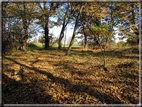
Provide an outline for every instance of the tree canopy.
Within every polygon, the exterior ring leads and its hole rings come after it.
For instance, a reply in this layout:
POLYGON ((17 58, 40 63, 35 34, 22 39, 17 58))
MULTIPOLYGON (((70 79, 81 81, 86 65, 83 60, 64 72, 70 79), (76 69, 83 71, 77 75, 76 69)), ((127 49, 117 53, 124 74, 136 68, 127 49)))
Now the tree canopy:
POLYGON ((45 49, 49 49, 50 39, 50 37, 49 30, 55 26, 62 26, 61 32, 59 32, 58 48, 61 49, 61 42, 64 36, 65 29, 67 29, 67 25, 74 27, 74 31, 68 51, 71 49, 73 41, 76 36, 74 35, 81 34, 85 36, 80 36, 80 38, 84 38, 85 47, 86 47, 87 41, 96 41, 96 40, 95 36, 100 40, 102 40, 106 37, 109 37, 110 39, 114 38, 114 27, 119 29, 119 35, 120 35, 122 39, 127 37, 127 42, 134 44, 138 44, 139 42, 139 3, 137 2, 126 3, 104 2, 72 2, 68 3, 64 2, 52 2, 36 3, 20 2, 22 3, 16 2, 11 3, 7 2, 3 2, 2 5, 3 33, 5 36, 3 37, 3 41, 9 40, 11 38, 16 39, 16 41, 20 41, 21 46, 25 46, 25 44, 29 38, 35 35, 40 32, 40 29, 43 29, 43 33, 45 38, 44 44, 45 42, 45 49), (90 27, 95 35, 91 34, 91 32, 87 26, 87 22, 90 26, 90 27), (52 19, 57 19, 55 20, 52 19))

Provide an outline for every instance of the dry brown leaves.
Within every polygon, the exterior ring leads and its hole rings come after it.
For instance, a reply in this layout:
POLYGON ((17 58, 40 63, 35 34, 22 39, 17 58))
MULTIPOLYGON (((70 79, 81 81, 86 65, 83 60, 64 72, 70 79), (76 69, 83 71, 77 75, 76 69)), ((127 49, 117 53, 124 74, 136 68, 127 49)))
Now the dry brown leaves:
POLYGON ((101 54, 101 50, 91 50, 73 49, 69 57, 64 56, 66 52, 62 51, 54 50, 40 50, 26 51, 24 52, 18 51, 4 57, 3 58, 3 102, 4 104, 13 103, 22 103, 27 104, 36 103, 56 104, 54 103, 61 104, 104 104, 108 103, 115 104, 135 104, 139 103, 139 71, 138 60, 139 54, 131 54, 127 53, 121 57, 115 53, 119 49, 111 51, 111 49, 106 51, 107 66, 110 72, 105 72, 102 67, 103 63, 103 57, 99 54, 101 54), (20 70, 20 67, 23 67, 25 75, 22 80, 20 75, 14 75, 15 70, 20 70))

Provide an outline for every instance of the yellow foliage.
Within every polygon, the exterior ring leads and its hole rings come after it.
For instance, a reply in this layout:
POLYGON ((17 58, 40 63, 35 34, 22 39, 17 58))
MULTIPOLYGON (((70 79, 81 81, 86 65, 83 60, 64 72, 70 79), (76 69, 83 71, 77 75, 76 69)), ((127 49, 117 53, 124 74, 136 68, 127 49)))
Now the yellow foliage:
POLYGON ((55 99, 57 97, 56 93, 54 93, 53 96, 55 99))
POLYGON ((73 8, 79 10, 80 8, 81 7, 77 6, 73 8))

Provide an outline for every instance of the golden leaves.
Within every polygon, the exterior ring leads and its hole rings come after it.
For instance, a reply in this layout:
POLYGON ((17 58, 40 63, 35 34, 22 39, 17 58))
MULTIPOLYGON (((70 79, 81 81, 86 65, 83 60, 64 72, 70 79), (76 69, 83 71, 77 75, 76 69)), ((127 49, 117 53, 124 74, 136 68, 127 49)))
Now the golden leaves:
POLYGON ((55 99, 57 97, 56 93, 54 93, 53 96, 55 99))
POLYGON ((55 83, 52 83, 54 84, 50 85, 54 87, 55 85, 55 83))
POLYGON ((79 10, 80 8, 81 7, 77 6, 73 8, 79 10))
POLYGON ((66 94, 69 98, 70 94, 68 91, 66 94))

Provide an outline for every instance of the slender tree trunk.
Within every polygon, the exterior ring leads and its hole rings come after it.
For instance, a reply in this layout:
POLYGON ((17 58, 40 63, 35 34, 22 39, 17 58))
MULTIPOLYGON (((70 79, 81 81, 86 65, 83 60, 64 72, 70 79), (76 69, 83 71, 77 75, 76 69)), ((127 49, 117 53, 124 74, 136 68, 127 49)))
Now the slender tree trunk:
POLYGON ((45 49, 49 49, 49 32, 48 25, 48 21, 45 25, 45 49))
POLYGON ((64 34, 63 34, 66 26, 65 25, 65 21, 64 21, 61 32, 59 38, 59 44, 58 49, 61 49, 61 42, 64 36, 64 34))
POLYGON ((82 4, 78 14, 75 25, 73 34, 70 44, 66 53, 66 56, 69 56, 71 48, 72 47, 75 36, 77 28, 78 22, 80 18, 81 13, 83 8, 83 6, 82 4))
POLYGON ((103 49, 101 49, 102 51, 104 62, 104 68, 107 70, 106 66, 107 68, 106 63, 105 52, 106 46, 108 39, 109 38, 106 38, 106 42, 104 47, 104 51, 103 49))
MULTIPOLYGON (((69 2, 67 9, 67 10, 64 17, 62 29, 60 33, 59 40, 58 50, 59 48, 60 50, 62 46, 60 45, 62 45, 61 42, 64 36, 65 27, 67 26, 68 22, 67 23, 65 22, 66 20, 69 7, 70 3, 69 2)), ((68 20, 69 22, 69 19, 68 20)))
POLYGON ((67 30, 66 28, 65 35, 64 43, 64 47, 65 49, 65 45, 66 39, 67 30))
POLYGON ((87 48, 87 34, 86 36, 84 25, 83 26, 83 30, 85 38, 84 47, 86 50, 87 48))
POLYGON ((78 21, 76 21, 74 30, 72 38, 70 44, 66 53, 66 56, 69 56, 71 48, 73 44, 74 39, 77 28, 77 25, 78 21))
POLYGON ((87 49, 87 35, 85 35, 85 41, 84 48, 87 49))
POLYGON ((90 26, 87 26, 88 28, 96 38, 99 45, 100 46, 103 57, 104 63, 104 70, 107 71, 109 70, 105 67, 107 67, 106 64, 105 51, 106 46, 108 38, 107 37, 106 43, 103 51, 102 46, 103 45, 101 45, 93 31, 88 27, 90 26))
POLYGON ((59 37, 59 44, 58 49, 61 49, 61 37, 59 37))

